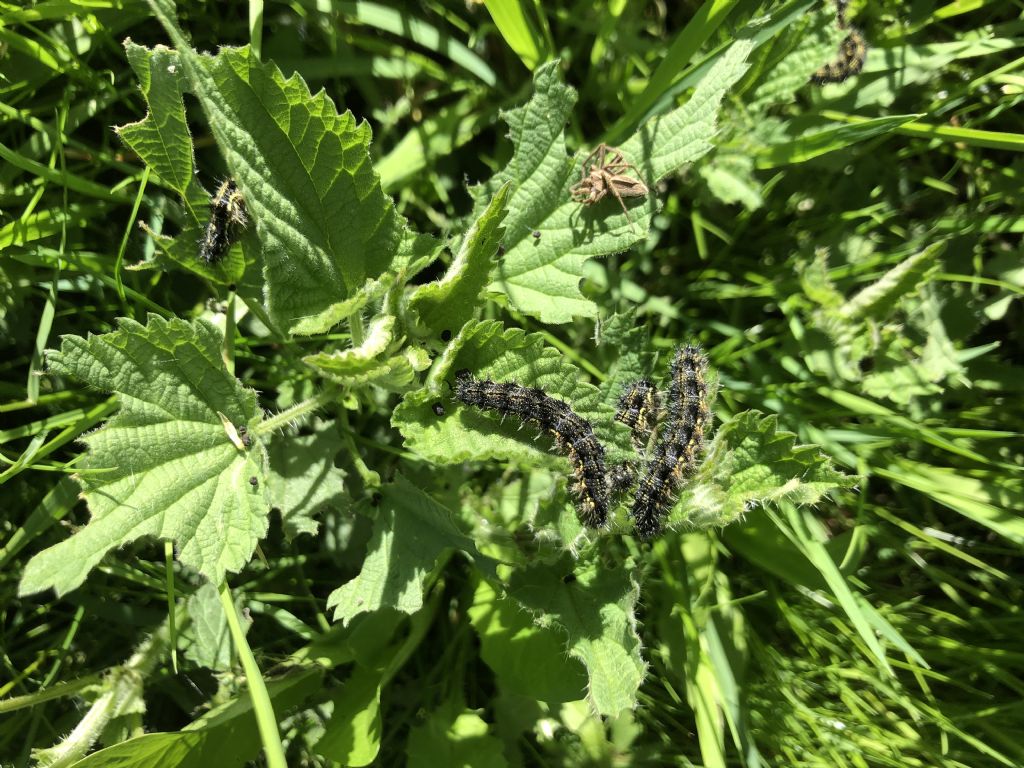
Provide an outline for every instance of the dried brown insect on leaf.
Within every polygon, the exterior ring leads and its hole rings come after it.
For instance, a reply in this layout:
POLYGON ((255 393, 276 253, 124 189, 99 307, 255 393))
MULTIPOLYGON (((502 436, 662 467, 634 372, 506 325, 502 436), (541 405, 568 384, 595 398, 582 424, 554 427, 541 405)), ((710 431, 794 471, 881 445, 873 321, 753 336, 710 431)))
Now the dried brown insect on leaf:
POLYGON ((626 160, 620 149, 601 143, 584 160, 581 172, 581 180, 570 188, 570 194, 573 200, 586 205, 596 204, 609 195, 614 196, 619 202, 630 224, 631 229, 636 230, 625 204, 623 198, 646 197, 650 190, 643 181, 628 175, 629 170, 639 176, 639 170, 626 160))

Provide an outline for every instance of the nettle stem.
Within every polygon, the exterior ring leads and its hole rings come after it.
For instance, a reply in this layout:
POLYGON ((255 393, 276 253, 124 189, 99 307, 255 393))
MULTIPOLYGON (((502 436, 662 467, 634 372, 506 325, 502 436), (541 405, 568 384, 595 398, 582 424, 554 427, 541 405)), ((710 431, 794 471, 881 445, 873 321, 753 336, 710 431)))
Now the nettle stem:
MULTIPOLYGON (((126 713, 135 712, 142 701, 144 684, 159 661, 165 656, 169 640, 169 627, 166 621, 149 637, 140 644, 132 655, 124 664, 111 668, 103 677, 99 694, 93 701, 88 710, 73 730, 57 744, 50 748, 35 751, 34 756, 39 765, 49 768, 59 768, 72 765, 82 759, 99 738, 112 719, 126 713)), ((179 616, 179 625, 183 620, 183 616, 179 616)))
POLYGON ((286 426, 291 422, 299 420, 339 398, 342 390, 340 386, 330 386, 311 398, 266 419, 258 425, 254 432, 261 434, 269 434, 286 426))
POLYGON ((349 325, 350 325, 351 338, 353 347, 358 347, 363 343, 365 336, 365 330, 361 315, 357 312, 351 316, 349 325))

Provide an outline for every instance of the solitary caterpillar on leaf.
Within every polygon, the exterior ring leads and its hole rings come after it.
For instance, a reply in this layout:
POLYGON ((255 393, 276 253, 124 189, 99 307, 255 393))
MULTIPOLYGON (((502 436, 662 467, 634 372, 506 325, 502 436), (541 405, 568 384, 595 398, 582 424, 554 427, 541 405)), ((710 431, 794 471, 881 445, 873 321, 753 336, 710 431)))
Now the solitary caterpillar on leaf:
POLYGON ((865 63, 867 52, 867 43, 862 33, 856 28, 848 25, 846 17, 846 8, 848 4, 846 0, 837 0, 836 7, 837 24, 840 29, 848 29, 848 35, 840 42, 839 55, 835 60, 821 67, 811 75, 811 81, 818 85, 843 82, 848 78, 860 73, 865 63))
POLYGON ((863 67, 866 59, 867 47, 865 39, 858 29, 851 28, 849 33, 843 40, 840 45, 838 58, 822 67, 812 74, 811 81, 816 84, 821 85, 828 83, 839 83, 854 75, 859 74, 863 67))
POLYGON ((247 222, 243 198, 234 181, 230 179, 223 182, 211 201, 210 219, 200 243, 199 258, 207 264, 217 263, 225 256, 236 238, 239 229, 243 228, 247 222))

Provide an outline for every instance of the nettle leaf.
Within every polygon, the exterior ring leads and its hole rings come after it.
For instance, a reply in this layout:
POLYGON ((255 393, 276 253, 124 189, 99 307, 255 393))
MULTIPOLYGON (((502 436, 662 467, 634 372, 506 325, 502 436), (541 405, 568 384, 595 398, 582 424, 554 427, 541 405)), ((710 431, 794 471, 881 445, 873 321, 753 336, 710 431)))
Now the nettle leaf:
MULTIPOLYGON (((553 472, 543 469, 534 469, 525 471, 492 489, 493 498, 488 500, 493 510, 493 518, 501 522, 511 530, 520 525, 534 525, 546 507, 550 507, 555 498, 558 487, 558 476, 553 472)), ((479 508, 475 503, 473 513, 475 517, 479 517, 479 508)))
POLYGON ((754 173, 754 161, 748 154, 739 152, 724 152, 720 149, 712 160, 701 165, 699 172, 708 187, 709 192, 718 200, 729 205, 739 203, 751 212, 763 206, 762 186, 754 173))
POLYGON ((614 412, 618 407, 618 403, 625 386, 642 378, 650 378, 655 358, 650 350, 649 339, 650 335, 647 326, 636 322, 636 314, 633 310, 624 313, 613 315, 599 326, 599 344, 601 348, 615 351, 615 357, 608 370, 608 376, 600 386, 606 405, 614 412))
POLYGON ((459 549, 471 556, 477 568, 492 578, 496 578, 494 560, 481 554, 472 540, 459 529, 454 513, 440 504, 399 475, 395 481, 381 488, 378 514, 361 571, 354 579, 332 592, 328 599, 328 607, 335 610, 334 619, 346 623, 359 614, 391 607, 409 615, 422 608, 424 580, 443 555, 459 549))
MULTIPOLYGON (((218 587, 208 582, 199 587, 188 599, 187 604, 190 622, 187 630, 192 640, 185 648, 186 657, 198 665, 219 672, 229 672, 235 660, 235 654, 228 624, 228 619, 220 599, 218 587)), ((244 597, 240 594, 234 600, 235 611, 243 632, 247 633, 251 626, 252 619, 244 609, 244 597)))
POLYGON ((407 229, 403 233, 399 248, 389 273, 384 274, 382 281, 391 275, 397 275, 403 277, 407 281, 437 259, 445 245, 431 234, 417 233, 407 229))
POLYGON ((812 259, 797 261, 797 273, 803 293, 815 304, 819 305, 829 314, 834 314, 845 300, 844 296, 836 287, 829 273, 829 251, 823 248, 815 251, 812 259))
POLYGON ((127 269, 139 271, 158 266, 165 268, 181 268, 198 274, 210 281, 223 285, 230 285, 242 283, 246 268, 246 261, 243 248, 235 245, 230 248, 219 261, 211 264, 199 258, 199 248, 204 235, 209 214, 209 206, 200 208, 199 203, 207 204, 210 198, 204 196, 195 200, 196 205, 195 210, 203 216, 202 223, 187 222, 177 235, 169 236, 152 231, 144 224, 140 226, 152 239, 157 249, 152 260, 130 265, 127 269))
POLYGON ((502 691, 510 691, 549 703, 580 700, 584 696, 587 682, 584 669, 578 661, 564 659, 564 636, 557 628, 536 626, 530 613, 524 610, 512 599, 501 594, 484 579, 477 584, 473 605, 467 611, 480 642, 480 656, 500 680, 502 691))
POLYGON ((627 568, 601 566, 592 563, 576 571, 576 579, 567 583, 558 567, 540 566, 515 572, 508 589, 508 596, 530 611, 541 626, 554 626, 566 633, 568 654, 584 663, 588 679, 588 699, 598 714, 613 716, 636 706, 636 695, 646 669, 640 650, 641 646, 636 627, 635 610, 639 592, 638 585, 627 568))
POLYGON ((752 506, 785 500, 797 504, 814 504, 831 491, 853 486, 855 479, 836 471, 830 460, 816 445, 797 445, 795 433, 778 430, 777 418, 751 410, 737 415, 721 426, 709 447, 706 458, 693 479, 686 485, 668 525, 700 529, 726 525, 739 517, 752 506))
POLYGON ((88 338, 65 336, 60 351, 49 356, 51 370, 80 379, 91 387, 118 394, 122 409, 101 428, 82 438, 88 449, 78 467, 80 480, 92 515, 90 523, 68 539, 36 555, 27 566, 19 589, 23 595, 53 588, 62 595, 76 588, 109 550, 147 536, 174 541, 180 562, 199 571, 216 585, 230 572, 237 572, 248 562, 259 539, 266 533, 270 505, 266 489, 267 453, 254 433, 261 417, 255 392, 242 386, 225 368, 221 355, 222 336, 216 329, 204 323, 149 316, 147 326, 125 318, 114 332, 88 338), (247 447, 236 430, 245 425, 252 443, 247 447), (255 488, 248 480, 257 477, 255 488))
POLYGON ((408 448, 438 464, 458 463, 468 460, 499 459, 545 467, 564 460, 551 454, 549 437, 539 436, 534 427, 520 428, 520 424, 510 419, 503 423, 498 417, 461 404, 452 397, 451 388, 456 370, 468 369, 476 378, 515 382, 523 386, 535 386, 570 403, 578 414, 592 422, 595 432, 608 451, 609 461, 621 461, 632 453, 627 427, 614 421, 614 406, 605 400, 598 388, 584 381, 584 375, 557 350, 545 346, 542 334, 528 334, 520 329, 506 329, 497 321, 467 323, 436 363, 424 389, 408 394, 395 410, 391 423, 403 434, 408 448), (435 411, 435 404, 441 404, 445 414, 439 416, 435 411))
MULTIPOLYGON (((849 299, 836 288, 829 275, 826 251, 818 252, 812 262, 802 265, 801 286, 805 295, 818 306, 806 313, 810 328, 803 341, 806 361, 810 370, 857 382, 867 391, 905 402, 912 397, 935 391, 934 386, 943 376, 957 372, 960 366, 954 360, 942 366, 943 373, 936 379, 923 370, 897 370, 909 363, 916 367, 910 348, 913 335, 906 332, 904 325, 915 327, 928 315, 937 316, 938 310, 928 312, 928 283, 942 266, 939 256, 945 245, 936 243, 898 262, 849 299), (865 377, 858 362, 872 354, 876 355, 874 371, 865 377)), ((932 352, 938 351, 945 335, 940 323, 920 327, 921 335, 933 343, 932 352)), ((948 345, 944 357, 949 358, 948 345)))
POLYGON ((965 385, 963 365, 959 353, 950 338, 943 320, 943 303, 930 283, 916 286, 917 295, 902 302, 906 308, 906 324, 892 324, 882 330, 888 340, 880 354, 876 354, 872 371, 860 377, 859 386, 864 393, 879 399, 885 398, 905 406, 916 398, 940 393, 948 386, 965 385))
POLYGON ((322 373, 344 382, 352 381, 378 367, 381 363, 380 359, 392 345, 395 339, 394 333, 396 318, 390 315, 384 315, 374 318, 367 328, 365 337, 360 345, 349 349, 318 353, 302 358, 305 362, 315 367, 322 373))
MULTIPOLYGON (((185 269, 221 284, 238 283, 245 270, 245 262, 239 249, 233 249, 217 264, 209 264, 197 258, 199 243, 209 218, 209 193, 197 182, 194 171, 193 145, 186 119, 183 92, 187 85, 181 70, 178 53, 163 46, 148 49, 125 40, 126 55, 139 81, 142 94, 149 108, 149 113, 141 121, 114 128, 119 136, 157 174, 159 181, 179 194, 185 208, 186 218, 181 232, 173 238, 146 229, 158 247, 156 263, 185 269)), ((153 263, 146 263, 132 268, 145 268, 153 263)))
POLYGON ((330 718, 324 726, 323 734, 314 747, 315 752, 333 762, 354 768, 371 765, 379 753, 383 727, 381 709, 381 694, 390 677, 388 669, 368 668, 356 663, 347 679, 331 697, 333 708, 330 718))
POLYGON ((876 368, 869 374, 864 376, 859 386, 863 393, 880 400, 888 399, 895 403, 905 406, 915 399, 941 393, 945 390, 938 381, 927 375, 918 361, 911 359, 893 359, 887 356, 881 362, 875 361, 876 368))
POLYGON ((248 48, 221 48, 216 56, 199 55, 189 47, 174 18, 174 7, 170 0, 148 0, 177 48, 182 68, 202 106, 227 165, 243 194, 263 247, 267 302, 272 318, 294 334, 321 334, 365 304, 361 293, 390 267, 406 232, 391 199, 384 194, 369 157, 370 127, 347 112, 339 115, 332 100, 322 90, 313 96, 298 73, 286 79, 274 63, 261 63, 248 48))
POLYGON ((274 436, 268 448, 270 464, 270 495, 273 506, 280 510, 286 536, 290 540, 302 533, 317 534, 318 526, 315 518, 323 508, 347 509, 348 498, 344 491, 345 472, 334 465, 335 456, 342 450, 343 442, 333 423, 318 424, 315 434, 296 436, 274 436))
MULTIPOLYGON (((474 538, 479 542, 486 542, 486 552, 502 562, 513 566, 531 564, 539 560, 548 561, 561 557, 567 549, 574 551, 584 546, 594 535, 579 519, 575 505, 571 501, 566 481, 567 468, 552 462, 550 468, 523 468, 501 474, 501 479, 488 485, 482 494, 462 494, 460 508, 462 519, 472 529, 474 538), (524 549, 521 537, 529 530, 530 546, 524 549)), ((447 470, 458 474, 457 482, 460 486, 465 480, 464 469, 457 466, 447 470)))
POLYGON ((165 185, 178 192, 187 203, 195 185, 193 145, 187 123, 183 100, 183 80, 177 52, 161 45, 149 49, 138 45, 127 39, 124 43, 127 58, 139 82, 139 87, 150 111, 141 121, 114 128, 124 142, 143 159, 165 185))
POLYGON ((445 274, 440 280, 423 285, 416 289, 409 301, 409 308, 418 315, 418 319, 425 328, 435 332, 458 329, 471 319, 476 309, 480 295, 489 281, 494 259, 505 231, 501 225, 507 214, 507 204, 512 186, 507 183, 499 188, 486 208, 463 239, 458 253, 445 274))
POLYGON ((348 349, 305 356, 304 361, 332 380, 350 386, 359 386, 371 383, 395 391, 404 391, 413 383, 416 373, 430 366, 430 355, 421 348, 409 346, 399 350, 394 331, 396 320, 393 316, 380 316, 370 323, 366 337, 361 345, 348 349))
MULTIPOLYGON (((481 209, 492 192, 509 181, 514 185, 506 221, 505 256, 500 260, 490 290, 505 295, 516 309, 548 323, 565 323, 578 316, 596 317, 596 306, 578 290, 585 260, 619 252, 645 239, 651 218, 660 206, 654 194, 628 201, 628 218, 612 195, 595 205, 587 207, 570 199, 570 187, 578 181, 587 150, 568 158, 563 131, 577 98, 573 90, 562 83, 558 61, 539 67, 534 76, 535 95, 525 106, 503 113, 515 148, 508 166, 494 178, 472 190, 481 209)), ((709 70, 686 105, 649 120, 620 147, 626 158, 636 166, 640 177, 652 190, 656 182, 711 150, 717 111, 726 92, 741 77, 746 68, 745 61, 754 44, 750 41, 735 42, 709 70)))
POLYGON ((834 13, 830 11, 812 13, 783 39, 795 39, 794 48, 784 56, 762 77, 744 107, 749 113, 763 113, 772 105, 792 103, 795 92, 807 87, 814 72, 835 58, 841 42, 849 32, 837 26, 834 13))
POLYGON ((439 765, 460 766, 473 766, 477 768, 508 768, 509 762, 503 752, 503 741, 490 733, 491 727, 476 711, 465 708, 461 695, 455 693, 436 710, 428 714, 421 722, 410 728, 406 750, 408 768, 432 768, 439 765))

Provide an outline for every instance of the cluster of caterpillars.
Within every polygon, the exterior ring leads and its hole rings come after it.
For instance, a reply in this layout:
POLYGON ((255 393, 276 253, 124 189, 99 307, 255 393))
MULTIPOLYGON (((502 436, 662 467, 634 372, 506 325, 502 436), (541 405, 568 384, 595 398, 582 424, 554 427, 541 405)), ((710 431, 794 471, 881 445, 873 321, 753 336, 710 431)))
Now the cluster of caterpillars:
MULTIPOLYGON (((640 538, 649 539, 658 534, 684 483, 697 468, 704 443, 704 435, 711 418, 708 404, 707 359, 698 346, 684 346, 677 350, 672 363, 665 418, 660 426, 656 444, 637 485, 631 510, 636 533, 640 538)), ((644 440, 644 429, 650 435, 649 414, 657 414, 657 396, 650 382, 638 382, 642 391, 649 388, 650 394, 641 395, 641 402, 650 403, 641 408, 637 421, 640 431, 634 429, 635 440, 644 440)), ((623 405, 633 404, 635 389, 629 389, 623 397, 617 418, 633 428, 627 418, 629 411, 623 411, 623 405)))
POLYGON ((846 16, 847 0, 836 0, 836 17, 839 28, 847 31, 846 37, 841 41, 837 58, 833 61, 823 66, 812 74, 811 81, 819 85, 843 82, 848 78, 860 73, 865 63, 867 52, 867 42, 859 29, 848 24, 846 16))
POLYGON ((637 485, 630 512, 638 538, 649 539, 660 533, 682 487, 698 465, 710 416, 706 377, 707 359, 698 346, 683 346, 675 352, 663 415, 658 389, 648 380, 633 381, 623 389, 615 419, 630 428, 631 438, 639 460, 608 467, 605 450, 595 434, 591 423, 573 410, 570 405, 540 390, 514 383, 475 379, 466 369, 456 373, 454 397, 462 403, 484 410, 512 416, 553 436, 555 449, 569 459, 572 470, 571 488, 579 518, 586 526, 596 528, 605 526, 613 499, 637 485), (656 438, 653 450, 648 450, 652 437, 656 438))

